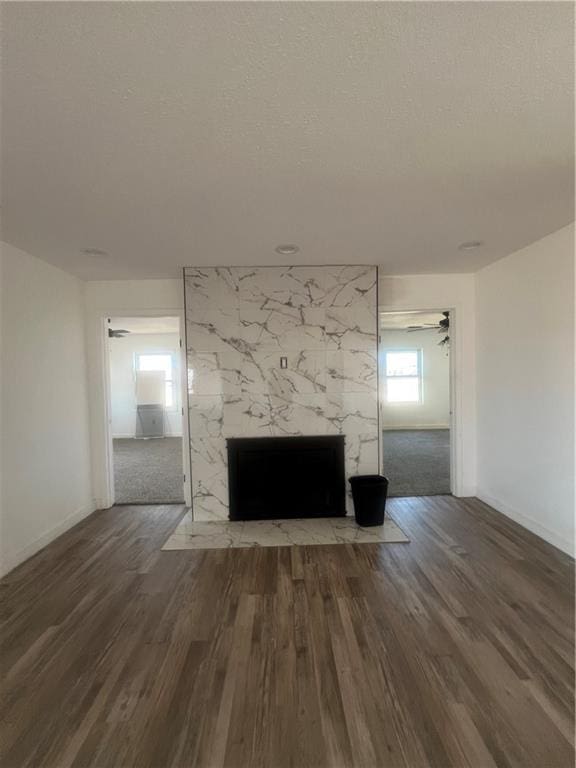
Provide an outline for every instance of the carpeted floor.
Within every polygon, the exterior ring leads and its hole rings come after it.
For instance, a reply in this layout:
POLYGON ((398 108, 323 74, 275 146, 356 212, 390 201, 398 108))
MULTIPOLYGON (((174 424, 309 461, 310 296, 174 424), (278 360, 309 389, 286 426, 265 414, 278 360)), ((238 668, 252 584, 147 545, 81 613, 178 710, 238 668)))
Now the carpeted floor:
POLYGON ((385 430, 383 434, 383 456, 384 474, 390 480, 389 496, 421 496, 450 494, 450 430, 385 430))
POLYGON ((152 439, 113 439, 114 460, 115 504, 160 504, 184 502, 183 489, 182 439, 178 437, 168 437, 152 439))

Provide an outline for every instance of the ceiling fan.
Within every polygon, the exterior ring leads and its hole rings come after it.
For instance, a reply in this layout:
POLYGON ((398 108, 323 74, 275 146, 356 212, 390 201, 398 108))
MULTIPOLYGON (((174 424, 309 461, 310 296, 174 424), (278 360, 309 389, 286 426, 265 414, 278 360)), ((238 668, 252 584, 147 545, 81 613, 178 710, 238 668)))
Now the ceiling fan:
MULTIPOLYGON (((448 333, 450 326, 450 315, 449 311, 442 311, 443 318, 437 323, 424 323, 417 325, 412 325, 407 327, 407 331, 410 332, 426 330, 437 330, 441 333, 448 333)), ((448 344, 450 339, 449 335, 446 335, 439 343, 439 345, 443 345, 448 344)))

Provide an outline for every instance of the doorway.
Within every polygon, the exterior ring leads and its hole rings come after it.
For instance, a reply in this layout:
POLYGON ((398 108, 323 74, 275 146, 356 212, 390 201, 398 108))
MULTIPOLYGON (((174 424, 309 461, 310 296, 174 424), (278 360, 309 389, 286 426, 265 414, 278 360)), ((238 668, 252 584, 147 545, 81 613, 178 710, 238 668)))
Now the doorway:
POLYGON ((423 496, 451 494, 451 435, 450 310, 434 311, 384 312, 380 313, 380 413, 382 432, 383 471, 390 481, 389 496, 423 496))
POLYGON ((116 504, 184 504, 183 438, 184 434, 181 379, 180 317, 147 316, 143 317, 109 317, 107 323, 108 363, 110 386, 109 417, 112 448, 114 499, 116 504))

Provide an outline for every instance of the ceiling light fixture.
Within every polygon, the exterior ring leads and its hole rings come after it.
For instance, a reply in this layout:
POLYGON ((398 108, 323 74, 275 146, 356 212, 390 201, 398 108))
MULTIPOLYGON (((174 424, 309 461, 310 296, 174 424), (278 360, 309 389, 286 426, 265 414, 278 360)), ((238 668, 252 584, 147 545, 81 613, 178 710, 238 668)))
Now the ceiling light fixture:
POLYGON ((82 250, 83 255, 98 257, 105 257, 109 255, 106 251, 96 248, 86 248, 82 250))
POLYGON ((476 240, 474 241, 469 241, 461 243, 458 247, 459 250, 472 250, 481 247, 484 241, 476 240))
POLYGON ((287 244, 283 245, 278 245, 275 249, 276 252, 281 255, 294 255, 298 253, 300 249, 297 245, 291 244, 287 244))

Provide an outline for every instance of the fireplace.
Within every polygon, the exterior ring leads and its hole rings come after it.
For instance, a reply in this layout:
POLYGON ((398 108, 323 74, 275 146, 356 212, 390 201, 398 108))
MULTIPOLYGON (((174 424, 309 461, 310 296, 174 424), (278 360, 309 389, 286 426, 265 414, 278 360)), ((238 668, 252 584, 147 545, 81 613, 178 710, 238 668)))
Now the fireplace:
POLYGON ((346 514, 345 503, 344 436, 339 435, 322 436, 269 437, 249 438, 231 438, 227 440, 228 461, 230 520, 271 519, 341 516, 346 514))

